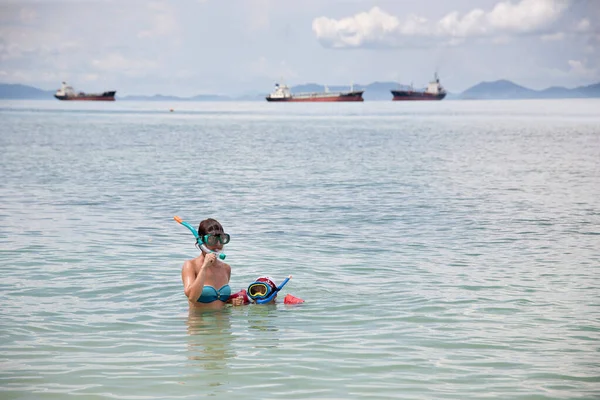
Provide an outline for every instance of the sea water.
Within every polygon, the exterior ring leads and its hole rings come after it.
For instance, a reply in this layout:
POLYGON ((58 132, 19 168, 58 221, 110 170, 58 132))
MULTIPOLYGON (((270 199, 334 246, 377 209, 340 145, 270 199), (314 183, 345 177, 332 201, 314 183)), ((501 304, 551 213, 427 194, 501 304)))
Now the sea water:
POLYGON ((360 104, 270 104, 265 102, 179 103, 140 102, 88 103, 48 101, 4 101, 0 103, 0 399, 64 399, 70 395, 125 399, 231 399, 240 396, 264 399, 598 399, 600 393, 600 100, 515 101, 367 102, 360 104), (274 305, 227 308, 219 312, 189 312, 181 281, 182 262, 198 255, 192 234, 172 219, 176 214, 193 225, 208 217, 219 219, 232 239, 225 249, 232 270, 231 287, 237 291, 264 274, 279 282, 290 274, 294 276, 282 291, 306 300, 298 306, 274 305))

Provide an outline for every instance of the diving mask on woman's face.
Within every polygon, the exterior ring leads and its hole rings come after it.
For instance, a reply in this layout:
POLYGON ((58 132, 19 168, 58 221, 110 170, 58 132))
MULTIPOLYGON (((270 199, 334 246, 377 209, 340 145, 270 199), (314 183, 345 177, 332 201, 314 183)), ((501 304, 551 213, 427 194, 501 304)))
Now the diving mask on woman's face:
POLYGON ((229 243, 230 239, 230 235, 225 233, 218 233, 216 234, 209 234, 202 236, 202 243, 206 244, 210 246, 214 246, 218 244, 216 243, 220 243, 223 245, 229 243))

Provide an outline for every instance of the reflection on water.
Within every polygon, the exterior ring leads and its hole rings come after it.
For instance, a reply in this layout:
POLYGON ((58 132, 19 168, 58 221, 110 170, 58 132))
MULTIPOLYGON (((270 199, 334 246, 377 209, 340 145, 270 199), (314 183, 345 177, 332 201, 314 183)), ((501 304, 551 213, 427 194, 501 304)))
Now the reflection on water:
POLYGON ((277 320, 278 313, 276 309, 278 307, 274 304, 265 304, 263 305, 252 305, 248 307, 248 333, 252 334, 252 336, 256 336, 251 344, 250 348, 275 348, 279 346, 279 340, 278 335, 273 334, 279 331, 277 320))
POLYGON ((199 366, 205 370, 222 370, 226 368, 228 360, 236 356, 235 352, 232 347, 232 343, 233 339, 231 323, 231 313, 224 310, 210 311, 190 309, 187 321, 188 343, 188 348, 189 352, 188 359, 194 362, 194 366, 199 366))

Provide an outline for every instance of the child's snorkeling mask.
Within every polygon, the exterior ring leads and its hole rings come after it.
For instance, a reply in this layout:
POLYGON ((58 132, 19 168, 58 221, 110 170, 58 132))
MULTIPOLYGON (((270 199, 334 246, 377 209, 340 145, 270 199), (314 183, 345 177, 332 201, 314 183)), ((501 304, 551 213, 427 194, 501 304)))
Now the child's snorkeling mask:
POLYGON ((270 302, 276 297, 278 293, 292 277, 290 274, 278 287, 275 283, 270 277, 261 277, 257 278, 255 282, 251 283, 248 287, 247 292, 248 297, 253 301, 258 304, 265 304, 270 302))
POLYGON ((229 235, 224 233, 220 234, 214 234, 204 235, 204 237, 200 237, 195 229, 188 223, 183 221, 179 216, 175 216, 173 219, 190 230, 193 234, 196 239, 196 245, 199 249, 205 253, 212 253, 217 255, 219 259, 223 260, 227 257, 224 253, 211 250, 206 247, 205 243, 208 243, 210 245, 215 245, 218 241, 222 244, 229 243, 230 237, 229 235))

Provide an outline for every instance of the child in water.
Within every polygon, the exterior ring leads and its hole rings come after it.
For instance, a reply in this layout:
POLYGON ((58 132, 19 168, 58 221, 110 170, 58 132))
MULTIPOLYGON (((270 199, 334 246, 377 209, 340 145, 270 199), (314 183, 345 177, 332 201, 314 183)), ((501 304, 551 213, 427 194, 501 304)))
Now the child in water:
MULTIPOLYGON (((278 286, 272 278, 267 276, 261 276, 248 286, 247 290, 241 290, 238 292, 231 295, 231 304, 236 305, 243 305, 252 303, 259 304, 274 304, 278 293, 291 278, 291 275, 278 286)), ((289 294, 287 294, 284 299, 284 304, 300 304, 305 301, 289 294)))

